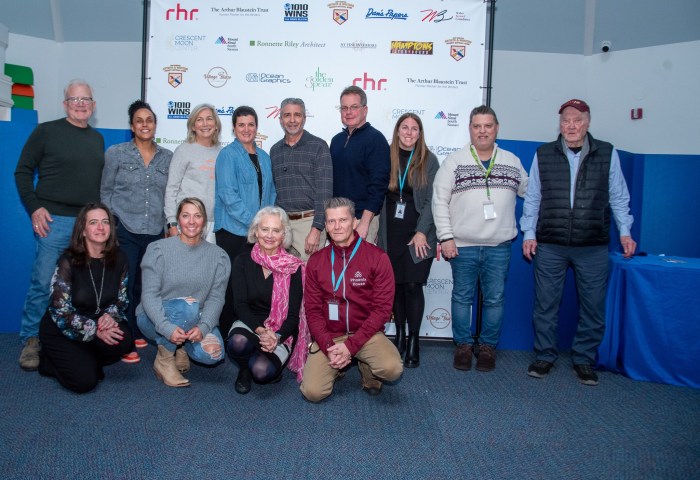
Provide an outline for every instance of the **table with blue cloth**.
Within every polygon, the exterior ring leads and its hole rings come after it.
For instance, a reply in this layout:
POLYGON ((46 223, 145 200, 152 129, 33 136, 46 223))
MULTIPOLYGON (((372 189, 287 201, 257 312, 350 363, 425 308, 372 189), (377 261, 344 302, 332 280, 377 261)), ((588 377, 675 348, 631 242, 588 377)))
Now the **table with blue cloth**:
POLYGON ((700 259, 662 256, 637 256, 627 259, 614 252, 610 257, 610 274, 607 295, 606 320, 606 332, 598 352, 598 367, 623 374, 633 379, 700 388, 700 259))

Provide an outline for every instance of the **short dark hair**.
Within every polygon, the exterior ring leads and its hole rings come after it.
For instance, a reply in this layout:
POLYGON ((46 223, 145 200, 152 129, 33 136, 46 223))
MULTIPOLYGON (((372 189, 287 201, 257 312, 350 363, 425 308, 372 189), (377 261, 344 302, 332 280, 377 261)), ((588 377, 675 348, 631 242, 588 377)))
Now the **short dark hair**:
POLYGON ((485 105, 480 106, 476 107, 471 111, 470 115, 469 124, 471 125, 474 115, 492 115, 496 124, 499 124, 495 111, 490 107, 485 105))
POLYGON ((100 202, 86 204, 80 211, 77 216, 74 225, 69 245, 65 252, 70 254, 73 260, 73 264, 77 266, 87 265, 89 258, 88 252, 85 243, 85 238, 84 234, 87 224, 87 214, 91 211, 101 209, 107 213, 110 227, 110 233, 103 252, 106 265, 114 265, 119 247, 114 217, 108 207, 104 204, 100 202))
POLYGON ((130 126, 133 122, 135 113, 140 109, 146 109, 150 111, 154 119, 154 123, 157 123, 157 117, 148 103, 142 100, 136 100, 130 105, 128 110, 129 120, 130 126))
POLYGON ((238 106, 234 111, 232 118, 232 124, 235 128, 237 118, 244 116, 253 116, 255 121, 256 128, 258 124, 258 117, 256 111, 252 107, 246 106, 238 106))
POLYGON ((365 92, 362 88, 353 85, 345 88, 341 93, 340 97, 340 101, 342 101, 342 97, 347 95, 354 94, 359 95, 360 99, 361 106, 367 106, 367 96, 365 92))
POLYGON ((348 198, 344 197, 332 197, 326 201, 324 207, 324 211, 331 209, 341 208, 345 207, 349 209, 349 212, 352 218, 355 218, 355 205, 353 201, 348 198))

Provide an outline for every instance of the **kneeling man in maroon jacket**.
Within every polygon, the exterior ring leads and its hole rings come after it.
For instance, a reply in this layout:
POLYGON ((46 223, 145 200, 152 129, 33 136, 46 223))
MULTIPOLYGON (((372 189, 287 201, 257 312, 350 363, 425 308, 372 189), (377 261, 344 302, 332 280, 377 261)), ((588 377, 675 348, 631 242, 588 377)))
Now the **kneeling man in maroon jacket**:
POLYGON ((401 358, 395 346, 383 334, 384 326, 391 316, 394 294, 394 277, 389 258, 383 250, 364 240, 353 230, 357 225, 354 203, 343 197, 330 199, 325 205, 326 231, 331 240, 329 245, 311 256, 307 264, 304 294, 304 304, 310 332, 315 341, 311 345, 300 389, 306 399, 313 402, 321 401, 332 393, 334 383, 341 371, 356 357, 362 380, 362 388, 370 395, 380 394, 383 381, 395 381, 401 376, 403 369, 401 358))

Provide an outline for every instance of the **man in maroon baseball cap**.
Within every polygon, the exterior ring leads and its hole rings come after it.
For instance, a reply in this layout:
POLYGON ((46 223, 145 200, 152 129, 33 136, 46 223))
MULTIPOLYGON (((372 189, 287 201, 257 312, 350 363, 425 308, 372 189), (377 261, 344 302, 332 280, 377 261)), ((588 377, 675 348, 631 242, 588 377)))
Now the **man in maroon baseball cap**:
POLYGON ((609 143, 595 139, 588 131, 590 124, 590 108, 584 100, 571 99, 560 106, 560 134, 557 140, 539 147, 533 161, 521 221, 521 228, 524 232, 523 255, 534 262, 535 287, 535 303, 533 315, 535 361, 528 368, 528 376, 541 379, 548 374, 558 356, 557 345, 557 329, 558 313, 568 267, 573 266, 580 305, 579 323, 572 347, 573 368, 580 382, 585 385, 598 385, 598 376, 593 370, 597 350, 605 331, 605 304, 608 270, 608 248, 611 210, 620 234, 620 241, 626 258, 635 253, 636 245, 630 234, 633 218, 629 213, 629 193, 621 169, 617 150, 609 143))

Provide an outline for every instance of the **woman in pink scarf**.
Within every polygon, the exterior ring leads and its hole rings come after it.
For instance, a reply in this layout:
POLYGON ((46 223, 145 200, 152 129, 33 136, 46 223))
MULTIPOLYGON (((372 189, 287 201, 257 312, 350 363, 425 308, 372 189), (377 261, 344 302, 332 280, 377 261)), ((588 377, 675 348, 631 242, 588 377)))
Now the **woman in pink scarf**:
POLYGON ((232 269, 234 303, 237 319, 233 324, 227 342, 228 354, 239 366, 239 373, 234 387, 240 395, 250 392, 252 381, 262 384, 280 381, 284 366, 297 373, 297 379, 301 382, 301 376, 306 358, 309 335, 302 304, 304 262, 285 251, 292 241, 288 216, 284 210, 278 207, 266 207, 257 212, 249 228, 248 241, 254 244, 250 253, 241 253, 234 261, 232 269))

